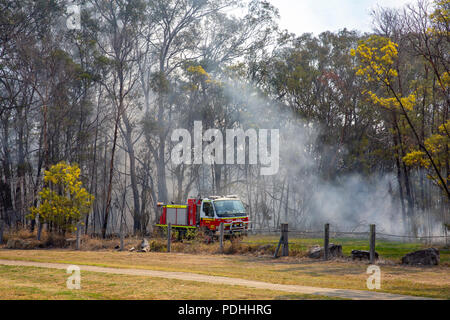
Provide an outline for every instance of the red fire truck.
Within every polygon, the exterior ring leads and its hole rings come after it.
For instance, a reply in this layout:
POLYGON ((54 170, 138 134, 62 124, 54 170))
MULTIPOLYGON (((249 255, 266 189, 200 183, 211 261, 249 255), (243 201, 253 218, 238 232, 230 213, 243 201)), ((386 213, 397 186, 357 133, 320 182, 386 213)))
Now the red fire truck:
POLYGON ((229 195, 227 196, 212 196, 205 198, 198 197, 188 199, 186 204, 168 204, 158 203, 160 213, 159 222, 156 226, 162 228, 167 227, 170 222, 171 227, 179 231, 181 235, 186 234, 187 230, 192 229, 198 229, 202 230, 208 235, 215 236, 219 234, 220 223, 224 223, 224 234, 228 236, 233 235, 246 235, 249 227, 249 219, 242 201, 236 195, 229 195))

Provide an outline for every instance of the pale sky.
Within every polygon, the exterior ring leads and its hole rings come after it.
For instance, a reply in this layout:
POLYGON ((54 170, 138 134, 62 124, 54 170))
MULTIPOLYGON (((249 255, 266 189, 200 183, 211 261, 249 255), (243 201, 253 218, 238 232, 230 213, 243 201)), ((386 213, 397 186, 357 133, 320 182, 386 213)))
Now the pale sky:
POLYGON ((324 31, 336 31, 345 28, 352 30, 356 29, 360 31, 371 31, 371 18, 369 14, 371 9, 377 6, 399 8, 406 4, 415 2, 415 0, 269 0, 274 6, 278 8, 281 17, 279 21, 280 27, 298 35, 307 32, 311 32, 317 35, 324 31))

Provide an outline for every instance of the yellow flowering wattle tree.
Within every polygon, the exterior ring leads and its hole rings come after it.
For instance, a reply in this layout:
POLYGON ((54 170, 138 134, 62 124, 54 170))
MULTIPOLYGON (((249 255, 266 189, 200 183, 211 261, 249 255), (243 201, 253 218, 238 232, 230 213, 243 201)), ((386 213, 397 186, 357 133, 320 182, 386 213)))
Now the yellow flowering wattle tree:
MULTIPOLYGON (((409 166, 418 166, 428 168, 432 172, 427 176, 436 183, 450 199, 450 194, 448 184, 448 179, 443 172, 445 172, 444 167, 441 163, 442 157, 448 160, 448 122, 439 128, 440 133, 432 136, 424 141, 419 135, 414 124, 414 116, 412 112, 416 104, 418 86, 413 87, 407 95, 402 94, 409 89, 401 86, 402 81, 399 78, 399 70, 396 63, 398 58, 398 45, 388 38, 376 35, 372 35, 367 39, 360 42, 356 50, 352 49, 349 53, 357 59, 356 75, 360 76, 368 86, 372 85, 378 88, 376 93, 369 90, 362 91, 373 104, 390 111, 393 115, 395 125, 394 125, 397 136, 401 128, 397 119, 397 115, 402 117, 406 122, 407 126, 405 129, 410 130, 415 138, 419 150, 413 149, 409 154, 403 154, 402 161, 409 166)), ((399 147, 403 150, 405 147, 400 142, 399 147)))
POLYGON ((81 169, 76 165, 70 165, 64 162, 52 166, 49 170, 44 172, 44 182, 46 186, 39 192, 40 204, 38 207, 31 207, 29 218, 33 219, 38 218, 41 224, 51 222, 55 228, 62 232, 71 231, 76 230, 76 225, 90 209, 94 198, 82 185, 80 178, 81 169))
POLYGON ((441 35, 448 38, 450 37, 450 0, 435 0, 434 3, 434 11, 429 15, 431 22, 431 26, 427 30, 430 34, 437 35, 441 35))
POLYGON ((405 114, 412 109, 416 101, 416 94, 413 92, 406 96, 402 96, 395 87, 394 82, 398 76, 398 72, 394 65, 398 55, 398 45, 387 38, 374 35, 359 44, 356 50, 352 49, 351 56, 357 56, 359 60, 359 64, 357 68, 356 75, 361 76, 367 83, 372 83, 383 84, 385 95, 381 96, 371 91, 364 91, 370 100, 375 104, 388 109, 395 109, 405 114))

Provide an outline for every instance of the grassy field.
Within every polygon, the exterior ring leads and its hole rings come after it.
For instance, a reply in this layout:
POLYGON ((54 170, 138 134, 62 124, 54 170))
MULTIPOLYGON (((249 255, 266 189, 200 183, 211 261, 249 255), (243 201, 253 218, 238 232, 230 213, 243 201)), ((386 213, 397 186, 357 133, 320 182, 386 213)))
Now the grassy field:
MULTIPOLYGON (((354 262, 347 258, 327 262, 309 259, 305 257, 309 247, 322 243, 322 239, 302 239, 290 237, 290 256, 274 260, 271 256, 274 252, 278 236, 249 236, 239 243, 225 242, 225 254, 218 254, 219 248, 217 243, 207 244, 188 241, 172 243, 173 254, 164 253, 165 247, 164 240, 151 240, 152 250, 157 252, 144 253, 130 252, 117 252, 112 249, 117 244, 117 240, 101 240, 95 239, 86 241, 82 252, 66 249, 15 250, 0 249, 0 259, 94 265, 98 266, 173 271, 192 272, 200 274, 224 276, 275 283, 331 288, 366 290, 367 262, 354 262)), ((205 284, 172 280, 162 280, 131 276, 87 273, 83 290, 74 292, 61 287, 67 276, 63 271, 56 271, 27 267, 10 267, 0 266, 0 299, 19 298, 46 298, 88 299, 92 298, 107 299, 125 298, 144 299, 251 299, 311 298, 307 296, 295 296, 246 288, 226 287, 213 291, 205 284)), ((401 266, 399 263, 402 256, 409 252, 430 246, 419 243, 407 243, 378 240, 376 249, 381 258, 379 262, 382 273, 382 292, 438 298, 450 299, 450 253, 448 248, 439 247, 441 260, 440 267, 421 267, 401 266)), ((331 239, 329 241, 343 245, 343 254, 349 256, 352 249, 368 250, 368 240, 345 239, 331 239)), ((126 248, 139 245, 140 239, 127 239, 126 248)))
MULTIPOLYGON (((402 257, 406 254, 413 251, 429 247, 437 247, 440 251, 440 255, 441 265, 450 267, 450 248, 442 245, 429 245, 422 243, 417 243, 394 241, 389 241, 377 239, 376 246, 376 251, 380 254, 380 258, 384 261, 395 263, 400 263, 402 257)), ((280 236, 274 233, 273 235, 253 235, 246 237, 241 241, 232 243, 226 240, 224 254, 251 255, 259 256, 262 255, 273 255, 280 236)), ((172 242, 172 252, 195 254, 215 254, 219 253, 219 243, 206 244, 201 240, 185 240, 182 242, 172 242)), ((64 243, 64 237, 52 237, 44 232, 42 242, 36 241, 36 232, 33 233, 23 230, 19 232, 5 235, 5 242, 10 238, 16 238, 25 239, 31 243, 35 247, 51 247, 56 248, 61 247, 64 243)), ((315 245, 323 245, 323 239, 319 238, 300 238, 289 235, 290 251, 290 256, 302 258, 306 256, 309 248, 315 245)), ((105 239, 91 238, 87 236, 83 236, 81 249, 85 251, 112 250, 119 244, 119 239, 105 239)), ((341 244, 343 248, 343 254, 349 258, 352 249, 363 250, 369 250, 369 246, 368 239, 330 238, 330 243, 341 244)), ((156 252, 166 252, 166 239, 150 238, 151 251, 156 252)), ((138 248, 142 239, 135 237, 125 238, 125 247, 127 250, 132 247, 138 248)))
MULTIPOLYGON (((173 271, 192 272, 202 274, 224 276, 284 284, 293 284, 318 287, 366 290, 367 271, 367 263, 346 261, 329 261, 325 262, 296 257, 288 257, 275 260, 268 256, 240 255, 206 255, 175 253, 162 253, 154 252, 146 253, 102 251, 40 250, 10 250, 2 249, 0 253, 0 259, 4 259, 94 265, 98 266, 173 271)), ((381 292, 439 298, 450 299, 450 274, 448 266, 428 267, 406 267, 388 263, 380 265, 382 276, 381 292)))
MULTIPOLYGON (((440 256, 441 264, 444 265, 450 266, 450 248, 439 245, 429 245, 421 243, 379 240, 376 241, 376 250, 382 259, 386 260, 390 260, 393 262, 400 263, 402 257, 407 253, 430 247, 437 247, 440 251, 440 256)), ((344 255, 350 256, 353 249, 358 250, 369 250, 369 244, 367 239, 334 238, 330 238, 330 243, 333 243, 342 245, 344 255)), ((323 239, 311 238, 295 238, 291 237, 289 240, 291 250, 298 253, 299 255, 306 254, 309 248, 314 245, 323 245, 323 239)), ((256 235, 246 238, 245 243, 263 245, 267 243, 271 243, 275 245, 280 237, 274 236, 261 235, 261 236, 256 235)))
POLYGON ((66 281, 68 276, 64 270, 29 267, 0 266, 0 300, 21 299, 30 299, 37 300, 41 299, 62 300, 85 299, 89 300, 98 299, 150 299, 154 300, 191 299, 207 300, 216 299, 260 300, 281 299, 331 299, 327 297, 309 295, 291 294, 283 292, 253 289, 239 286, 221 285, 219 290, 214 286, 204 283, 166 279, 152 278, 141 276, 114 275, 91 272, 82 272, 81 290, 70 290, 66 288, 66 281))

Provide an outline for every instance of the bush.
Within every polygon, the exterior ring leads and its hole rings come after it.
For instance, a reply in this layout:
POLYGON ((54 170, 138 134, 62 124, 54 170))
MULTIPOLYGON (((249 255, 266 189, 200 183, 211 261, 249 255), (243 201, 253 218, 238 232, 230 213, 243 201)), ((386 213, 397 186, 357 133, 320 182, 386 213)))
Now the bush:
POLYGON ((43 241, 44 247, 48 248, 49 247, 63 248, 65 245, 65 237, 61 235, 56 235, 51 233, 47 233, 42 239, 44 239, 43 241))
POLYGON ((150 247, 150 251, 153 252, 163 252, 167 251, 167 245, 161 241, 155 240, 153 240, 149 242, 150 247))

